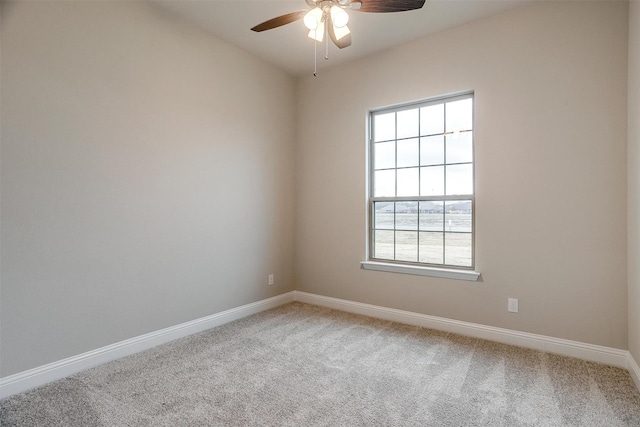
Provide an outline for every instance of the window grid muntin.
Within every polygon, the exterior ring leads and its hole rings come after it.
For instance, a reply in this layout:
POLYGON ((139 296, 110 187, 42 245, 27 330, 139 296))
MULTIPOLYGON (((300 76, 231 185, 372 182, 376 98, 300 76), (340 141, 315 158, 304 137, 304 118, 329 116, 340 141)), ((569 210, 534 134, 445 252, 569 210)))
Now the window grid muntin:
POLYGON ((473 269, 475 265, 475 164, 474 121, 474 93, 470 92, 459 95, 435 98, 431 100, 371 111, 370 115, 369 146, 370 157, 369 192, 369 260, 391 262, 401 264, 441 267, 450 267, 458 269, 473 269), (417 262, 411 262, 397 260, 397 242, 396 235, 397 231, 411 231, 396 229, 397 215, 396 202, 407 201, 417 202, 419 207, 421 201, 437 201, 443 203, 443 228, 445 228, 444 219, 447 213, 445 207, 447 201, 471 201, 471 232, 465 232, 442 231, 442 264, 434 263, 420 262, 420 233, 427 233, 432 231, 420 231, 420 211, 418 207, 418 225, 417 230, 412 230, 417 233, 417 262), (421 180, 422 168, 440 166, 444 168, 443 195, 423 196, 398 196, 398 184, 397 173, 398 169, 414 168, 417 166, 397 167, 398 153, 398 141, 416 138, 419 140, 418 161, 418 193, 421 193, 421 180), (421 126, 421 109, 432 105, 445 104, 471 98, 471 128, 452 131, 447 131, 447 107, 443 112, 443 132, 422 135, 421 126), (375 215, 374 208, 375 202, 394 202, 393 219, 394 229, 385 231, 393 231, 393 247, 394 259, 376 258, 374 252, 376 228, 373 219, 375 215), (470 265, 447 264, 446 249, 446 234, 466 234, 471 236, 471 256, 470 265), (471 194, 451 195, 446 194, 447 166, 471 165, 471 194), (447 164, 447 136, 464 132, 471 132, 471 162, 459 162, 447 164), (422 150, 421 138, 427 138, 433 136, 443 136, 444 151, 443 155, 444 163, 423 165, 420 158, 422 150), (418 109, 418 135, 398 139, 398 112, 411 109, 418 109), (395 177, 394 184, 396 197, 374 196, 375 188, 374 172, 381 170, 395 170, 395 177), (375 141, 374 128, 375 115, 394 113, 394 128, 395 139, 390 139, 375 141), (375 161, 375 145, 384 142, 394 142, 394 160, 395 168, 374 169, 375 161))
POLYGON ((371 223, 370 231, 371 235, 370 244, 370 259, 376 261, 380 261, 404 263, 415 265, 422 265, 440 267, 449 267, 463 269, 473 269, 475 264, 475 253, 474 249, 475 239, 475 197, 466 195, 464 196, 449 196, 445 198, 431 197, 423 197, 417 198, 405 197, 400 199, 390 198, 385 198, 382 200, 371 200, 370 208, 371 216, 374 219, 376 215, 374 208, 375 203, 380 202, 388 202, 393 203, 393 228, 376 228, 375 223, 371 223), (471 202, 471 231, 446 231, 446 220, 447 212, 445 208, 447 202, 453 201, 471 202), (447 264, 447 253, 446 236, 455 234, 471 235, 471 265, 447 264), (438 233, 442 235, 442 254, 443 264, 435 263, 420 262, 420 233, 438 233), (422 213, 419 206, 419 201, 435 201, 443 203, 443 211, 437 214, 442 215, 443 223, 442 229, 437 231, 433 230, 424 230, 420 229, 420 220, 422 213), (418 234, 417 239, 417 261, 413 262, 398 260, 396 232, 415 232, 418 234), (416 229, 398 229, 396 202, 418 202, 417 223, 416 229), (374 257, 375 231, 384 231, 393 232, 393 259, 374 257))

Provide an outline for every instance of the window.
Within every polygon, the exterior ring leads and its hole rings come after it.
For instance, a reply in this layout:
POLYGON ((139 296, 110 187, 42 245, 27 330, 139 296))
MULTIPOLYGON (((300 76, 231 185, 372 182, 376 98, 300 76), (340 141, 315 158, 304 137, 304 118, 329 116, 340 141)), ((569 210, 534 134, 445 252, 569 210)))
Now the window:
POLYGON ((473 93, 459 95, 374 111, 370 112, 369 171, 369 261, 426 267, 474 269, 474 210, 473 93))

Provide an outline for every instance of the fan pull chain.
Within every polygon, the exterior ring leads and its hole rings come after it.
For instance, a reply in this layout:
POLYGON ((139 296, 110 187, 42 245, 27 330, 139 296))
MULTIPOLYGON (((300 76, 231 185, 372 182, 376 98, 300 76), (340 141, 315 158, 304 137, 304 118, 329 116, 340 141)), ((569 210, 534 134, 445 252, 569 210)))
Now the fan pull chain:
MULTIPOLYGON (((327 35, 325 35, 325 55, 324 59, 327 60, 329 59, 329 36, 327 35)), ((328 28, 327 31, 325 32, 328 32, 328 28)))
POLYGON ((317 77, 317 40, 314 39, 314 69, 313 76, 316 77, 317 77))

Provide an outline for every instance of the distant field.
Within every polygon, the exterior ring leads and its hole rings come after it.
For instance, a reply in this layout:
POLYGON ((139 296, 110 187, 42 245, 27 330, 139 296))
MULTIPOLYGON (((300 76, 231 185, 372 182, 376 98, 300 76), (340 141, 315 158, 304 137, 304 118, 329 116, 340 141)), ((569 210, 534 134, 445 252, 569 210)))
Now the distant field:
POLYGON ((471 214, 462 213, 438 214, 396 213, 394 218, 394 213, 376 213, 374 220, 374 257, 383 259, 465 266, 472 266, 472 219, 471 214), (392 231, 395 218, 396 232, 392 231))

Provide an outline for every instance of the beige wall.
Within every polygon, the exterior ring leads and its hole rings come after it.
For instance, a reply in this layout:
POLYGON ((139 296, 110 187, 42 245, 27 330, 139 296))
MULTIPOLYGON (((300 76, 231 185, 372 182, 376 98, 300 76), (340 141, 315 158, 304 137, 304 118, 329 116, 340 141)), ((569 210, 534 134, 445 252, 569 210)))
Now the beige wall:
POLYGON ((546 2, 529 6, 443 32, 375 56, 298 81, 298 130, 296 206, 296 286, 298 290, 422 313, 618 348, 627 349, 626 151, 627 31, 627 2, 546 2), (475 90, 476 195, 476 262, 483 279, 477 283, 362 270, 359 264, 365 257, 365 120, 368 109, 470 89, 475 90), (520 298, 520 314, 507 313, 507 297, 520 298))
POLYGON ((133 337, 293 290, 293 208, 294 81, 286 74, 143 2, 2 2, 1 113, 2 126, 1 261, 1 377, 133 337), (275 273, 276 285, 267 286, 267 274, 275 273))
POLYGON ((628 272, 629 276, 628 307, 629 349, 636 362, 640 364, 640 208, 640 2, 636 0, 630 3, 629 22, 628 115, 628 272))

